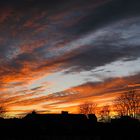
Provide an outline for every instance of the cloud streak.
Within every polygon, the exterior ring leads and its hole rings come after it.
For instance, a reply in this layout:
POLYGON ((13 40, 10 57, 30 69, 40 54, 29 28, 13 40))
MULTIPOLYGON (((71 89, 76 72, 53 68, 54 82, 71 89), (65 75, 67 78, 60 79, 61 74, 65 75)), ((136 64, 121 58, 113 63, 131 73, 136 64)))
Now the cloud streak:
MULTIPOLYGON (((11 4, 10 0, 0 1, 0 74, 0 96, 1 104, 7 107, 9 111, 15 110, 16 113, 21 112, 27 112, 33 109, 44 110, 48 107, 50 111, 57 112, 64 108, 74 112, 76 112, 75 106, 81 102, 89 99, 94 100, 99 100, 98 102, 102 104, 105 100, 109 101, 116 95, 125 89, 118 90, 119 85, 124 86, 125 84, 119 79, 127 79, 126 81, 134 83, 132 77, 136 80, 139 76, 140 69, 139 65, 140 61, 140 42, 139 38, 140 34, 140 17, 139 19, 140 11, 139 7, 140 2, 136 1, 127 0, 72 0, 43 0, 39 1, 35 0, 24 0, 21 2, 13 0, 11 4), (109 86, 114 89, 107 92, 109 86), (97 96, 101 97, 102 99, 97 98, 97 96), (106 99, 107 95, 110 99, 106 99)), ((134 85, 140 83, 135 81, 134 85)))

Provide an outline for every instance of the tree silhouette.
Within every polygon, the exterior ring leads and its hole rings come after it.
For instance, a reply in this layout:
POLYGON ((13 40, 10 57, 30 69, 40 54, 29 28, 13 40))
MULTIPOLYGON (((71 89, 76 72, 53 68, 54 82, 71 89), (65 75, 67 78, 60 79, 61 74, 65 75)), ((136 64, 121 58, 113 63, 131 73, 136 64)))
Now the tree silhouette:
POLYGON ((129 91, 122 94, 114 100, 115 105, 116 109, 115 110, 117 111, 118 115, 122 116, 127 115, 127 116, 136 117, 136 114, 139 113, 140 101, 140 97, 137 93, 136 95, 136 91, 133 89, 134 90, 129 90, 129 91))
POLYGON ((6 111, 6 109, 2 106, 0 106, 0 117, 4 117, 4 115, 6 111))
POLYGON ((79 113, 87 115, 90 114, 95 114, 96 109, 97 105, 96 103, 92 102, 86 102, 84 103, 79 105, 79 113))
POLYGON ((109 121, 110 119, 110 106, 108 105, 106 105, 102 107, 99 113, 101 121, 109 121))

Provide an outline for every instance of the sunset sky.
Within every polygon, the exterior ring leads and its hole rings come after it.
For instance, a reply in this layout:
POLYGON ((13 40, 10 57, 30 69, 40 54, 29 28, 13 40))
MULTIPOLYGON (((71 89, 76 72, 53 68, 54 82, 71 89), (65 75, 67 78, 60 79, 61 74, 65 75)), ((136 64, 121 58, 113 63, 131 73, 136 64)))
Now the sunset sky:
POLYGON ((1 0, 0 3, 0 106, 4 106, 7 110, 10 116, 18 116, 34 110, 41 112, 59 113, 63 110, 67 110, 72 113, 77 113, 77 105, 86 101, 91 101, 95 102, 100 106, 112 103, 113 99, 118 95, 133 87, 139 94, 140 88, 140 0, 1 0))

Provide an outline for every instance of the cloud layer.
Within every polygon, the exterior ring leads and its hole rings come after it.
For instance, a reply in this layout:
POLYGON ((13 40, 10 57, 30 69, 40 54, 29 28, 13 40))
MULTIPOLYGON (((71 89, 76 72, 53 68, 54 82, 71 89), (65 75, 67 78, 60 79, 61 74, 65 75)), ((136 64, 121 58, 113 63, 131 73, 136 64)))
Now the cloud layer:
POLYGON ((98 101, 101 105, 109 96, 108 103, 117 94, 126 90, 122 88, 118 90, 119 86, 125 86, 125 82, 120 82, 120 79, 131 83, 131 85, 138 85, 140 81, 138 81, 140 70, 140 38, 140 8, 139 10, 140 3, 136 0, 133 1, 129 0, 67 0, 69 1, 61 0, 24 0, 20 2, 16 0, 11 1, 6 0, 0 2, 0 84, 0 104, 8 109, 11 114, 19 114, 25 113, 34 109, 41 111, 48 110, 52 112, 58 112, 64 109, 70 110, 72 112, 76 112, 76 106, 81 102, 87 100, 97 100, 97 96, 99 97, 98 101), (100 91, 97 87, 101 87, 100 91), (107 92, 110 89, 111 87, 111 91, 107 92))

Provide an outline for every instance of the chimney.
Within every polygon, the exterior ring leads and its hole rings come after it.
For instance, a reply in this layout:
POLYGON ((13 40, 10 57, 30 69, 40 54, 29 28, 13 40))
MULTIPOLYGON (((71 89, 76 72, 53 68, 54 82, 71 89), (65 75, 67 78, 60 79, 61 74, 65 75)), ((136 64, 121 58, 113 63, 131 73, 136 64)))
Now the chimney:
POLYGON ((68 114, 68 111, 61 111, 61 114, 66 115, 68 114))

